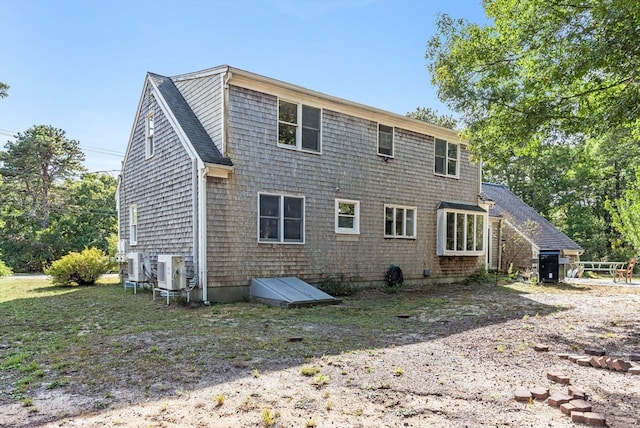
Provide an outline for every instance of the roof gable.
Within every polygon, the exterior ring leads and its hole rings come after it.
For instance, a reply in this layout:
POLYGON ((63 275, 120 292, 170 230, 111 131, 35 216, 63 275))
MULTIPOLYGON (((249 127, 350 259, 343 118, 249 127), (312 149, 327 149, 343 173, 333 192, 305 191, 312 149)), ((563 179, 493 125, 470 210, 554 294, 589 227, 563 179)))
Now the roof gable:
POLYGON ((202 162, 206 163, 231 166, 233 165, 230 159, 224 157, 220 152, 203 126, 174 83, 171 78, 152 73, 149 73, 149 78, 157 89, 165 104, 170 111, 199 158, 202 162))
POLYGON ((482 183, 482 194, 485 199, 491 200, 496 204, 490 210, 490 216, 504 218, 523 235, 537 246, 540 250, 583 250, 579 245, 559 230, 552 224, 503 185, 487 183, 482 183), (537 226, 534 232, 529 225, 532 223, 537 226))

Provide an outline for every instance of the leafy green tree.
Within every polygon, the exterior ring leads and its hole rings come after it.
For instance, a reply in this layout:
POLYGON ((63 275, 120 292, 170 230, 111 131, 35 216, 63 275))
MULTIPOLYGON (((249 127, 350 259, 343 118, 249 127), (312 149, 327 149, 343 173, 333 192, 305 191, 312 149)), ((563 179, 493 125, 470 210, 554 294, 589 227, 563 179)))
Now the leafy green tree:
POLYGON ((462 134, 470 143, 470 149, 484 161, 485 179, 506 184, 518 195, 576 240, 587 250, 585 256, 591 258, 609 255, 613 243, 622 236, 613 229, 611 212, 605 208, 605 200, 618 200, 633 183, 635 171, 640 162, 640 54, 636 46, 640 33, 640 9, 635 0, 580 0, 576 2, 553 0, 487 0, 483 3, 491 24, 480 25, 442 15, 438 18, 436 35, 429 41, 426 56, 439 97, 454 111, 458 113, 466 127, 462 134))
POLYGON ((115 197, 117 182, 114 178, 106 174, 90 174, 83 174, 82 180, 68 180, 61 188, 63 195, 59 196, 58 203, 52 212, 50 225, 39 233, 39 240, 47 251, 49 260, 56 259, 71 251, 79 251, 84 248, 95 247, 106 253, 110 250, 110 236, 117 233, 117 219, 115 197))
POLYGON ((115 200, 116 179, 106 174, 84 174, 80 179, 77 175, 85 169, 80 162, 85 158, 76 141, 67 139, 63 130, 45 126, 36 126, 19 135, 15 142, 6 144, 6 151, 0 153, 0 250, 5 256, 4 261, 16 271, 39 271, 67 253, 93 247, 106 252, 111 250, 117 226, 115 200))
POLYGON ((467 127, 465 133, 473 148, 487 161, 497 155, 519 150, 537 142, 573 134, 598 135, 613 128, 630 125, 637 129, 640 124, 640 57, 636 44, 640 37, 640 10, 636 0, 581 0, 573 3, 556 0, 485 0, 484 7, 491 24, 483 26, 441 15, 437 21, 437 34, 429 41, 426 56, 439 97, 460 114, 467 127))
POLYGON ((613 224, 623 238, 621 241, 629 245, 629 249, 628 254, 640 254, 640 170, 637 171, 635 184, 627 189, 623 197, 612 201, 607 199, 606 207, 612 216, 613 224))

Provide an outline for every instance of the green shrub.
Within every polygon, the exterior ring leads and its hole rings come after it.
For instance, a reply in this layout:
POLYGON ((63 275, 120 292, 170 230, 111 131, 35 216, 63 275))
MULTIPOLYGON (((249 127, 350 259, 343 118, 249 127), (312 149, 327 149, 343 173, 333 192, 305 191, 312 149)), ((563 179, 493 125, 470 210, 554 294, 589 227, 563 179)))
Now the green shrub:
POLYGON ((324 278, 318 283, 317 288, 334 297, 341 296, 349 296, 354 294, 357 290, 357 286, 353 284, 352 280, 347 278, 344 274, 340 273, 340 274, 329 276, 331 277, 324 278))
POLYGON ((109 258, 99 249, 92 247, 79 253, 73 252, 53 262, 49 268, 45 269, 45 273, 53 277, 53 284, 58 286, 81 285, 93 285, 99 276, 107 272, 109 268, 110 264, 109 258))
POLYGON ((12 271, 1 259, 0 261, 0 277, 12 275, 13 272, 12 271))

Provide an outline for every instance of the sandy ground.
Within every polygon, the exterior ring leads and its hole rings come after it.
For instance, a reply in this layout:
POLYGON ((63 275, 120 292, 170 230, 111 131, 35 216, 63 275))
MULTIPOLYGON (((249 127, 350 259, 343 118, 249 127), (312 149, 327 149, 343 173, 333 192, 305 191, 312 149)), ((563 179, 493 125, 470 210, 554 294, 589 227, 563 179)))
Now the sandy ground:
POLYGON ((378 349, 359 350, 314 359, 279 370, 257 372, 220 363, 215 373, 193 373, 202 381, 183 390, 178 378, 170 395, 157 399, 132 394, 128 391, 113 391, 109 397, 80 396, 61 389, 39 391, 34 397, 34 406, 28 409, 16 403, 0 405, 0 427, 93 427, 117 426, 134 427, 498 427, 576 427, 569 418, 545 402, 533 401, 524 403, 513 400, 516 388, 548 387, 551 392, 567 392, 567 387, 548 380, 546 374, 553 371, 568 375, 572 384, 584 390, 594 411, 605 415, 609 427, 640 427, 640 376, 580 366, 558 357, 558 353, 581 354, 586 347, 604 347, 609 355, 628 359, 634 354, 640 354, 640 285, 607 287, 594 283, 579 294, 555 290, 545 293, 527 294, 526 299, 531 305, 540 303, 556 309, 543 316, 528 314, 476 328, 468 328, 443 336, 430 334, 429 326, 441 328, 448 321, 423 314, 426 330, 398 337, 394 346, 378 349), (537 352, 533 348, 537 343, 549 346, 549 352, 537 352))

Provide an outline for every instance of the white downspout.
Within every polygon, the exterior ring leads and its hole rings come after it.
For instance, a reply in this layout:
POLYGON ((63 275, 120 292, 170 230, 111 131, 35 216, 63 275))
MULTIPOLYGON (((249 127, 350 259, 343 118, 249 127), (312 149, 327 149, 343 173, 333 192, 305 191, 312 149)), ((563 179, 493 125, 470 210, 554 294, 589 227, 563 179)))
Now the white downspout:
POLYGON ((208 297, 208 272, 207 249, 208 244, 207 239, 207 169, 201 162, 199 168, 200 180, 198 190, 198 203, 199 207, 198 224, 198 235, 199 245, 198 249, 199 253, 199 273, 202 289, 202 299, 204 304, 207 305, 210 303, 208 297))
POLYGON ((193 263, 195 268, 198 269, 195 273, 197 276, 200 264, 199 251, 199 213, 198 209, 199 205, 198 182, 198 176, 197 159, 192 157, 192 189, 191 193, 193 198, 192 201, 192 223, 193 227, 192 234, 192 245, 193 263))

